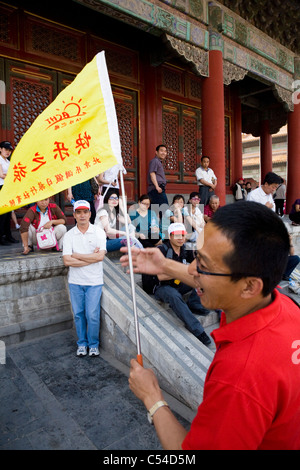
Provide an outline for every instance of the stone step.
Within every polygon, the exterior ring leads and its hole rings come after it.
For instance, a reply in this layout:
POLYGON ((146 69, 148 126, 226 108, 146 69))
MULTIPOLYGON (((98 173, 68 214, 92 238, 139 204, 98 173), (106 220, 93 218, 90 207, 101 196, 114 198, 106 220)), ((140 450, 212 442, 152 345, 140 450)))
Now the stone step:
MULTIPOLYGON (((181 321, 172 313, 160 305, 157 301, 142 290, 139 285, 135 284, 136 301, 141 348, 144 364, 154 369, 164 389, 192 409, 196 410, 202 399, 203 387, 206 374, 213 357, 213 351, 205 346, 186 329, 181 321)), ((105 275, 102 302, 102 318, 100 338, 101 346, 124 364, 129 364, 131 358, 137 356, 136 335, 130 279, 129 275, 124 273, 118 264, 107 258, 104 261, 104 271, 105 275)))

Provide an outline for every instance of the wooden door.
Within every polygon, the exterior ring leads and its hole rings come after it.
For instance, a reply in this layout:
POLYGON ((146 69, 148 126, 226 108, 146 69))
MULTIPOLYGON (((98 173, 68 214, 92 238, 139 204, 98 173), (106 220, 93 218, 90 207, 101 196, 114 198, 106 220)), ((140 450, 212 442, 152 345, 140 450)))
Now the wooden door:
POLYGON ((125 191, 127 196, 128 204, 137 201, 139 195, 138 148, 138 130, 137 107, 137 92, 114 86, 113 88, 113 92, 118 122, 123 163, 127 173, 124 178, 125 182, 125 191))
POLYGON ((168 151, 168 155, 165 166, 168 183, 195 183, 195 171, 200 162, 201 156, 201 113, 200 109, 175 102, 173 101, 163 100, 163 141, 166 146, 168 151))

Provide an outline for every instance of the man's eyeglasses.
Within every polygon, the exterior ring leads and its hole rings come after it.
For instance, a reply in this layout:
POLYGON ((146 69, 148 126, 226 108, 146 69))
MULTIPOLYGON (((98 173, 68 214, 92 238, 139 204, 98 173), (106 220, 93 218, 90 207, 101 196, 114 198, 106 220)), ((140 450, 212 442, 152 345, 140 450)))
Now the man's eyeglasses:
POLYGON ((200 261, 199 260, 196 256, 196 267, 197 273, 204 275, 218 276, 227 277, 237 276, 240 277, 257 277, 257 275, 255 275, 247 273, 214 273, 206 271, 201 270, 199 266, 200 261))
POLYGON ((198 266, 198 262, 196 268, 198 273, 201 274, 205 275, 220 276, 226 276, 228 277, 232 275, 229 273, 214 273, 206 271, 201 270, 198 266))
POLYGON ((120 200, 118 199, 120 198, 111 196, 110 198, 109 196, 109 200, 120 200))

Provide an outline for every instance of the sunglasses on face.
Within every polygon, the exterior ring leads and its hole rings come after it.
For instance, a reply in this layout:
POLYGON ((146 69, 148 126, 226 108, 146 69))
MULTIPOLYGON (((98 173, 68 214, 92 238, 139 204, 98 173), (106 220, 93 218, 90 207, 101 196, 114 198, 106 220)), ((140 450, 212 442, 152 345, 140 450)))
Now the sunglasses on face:
POLYGON ((120 198, 111 196, 110 198, 109 196, 109 200, 117 200, 120 198))

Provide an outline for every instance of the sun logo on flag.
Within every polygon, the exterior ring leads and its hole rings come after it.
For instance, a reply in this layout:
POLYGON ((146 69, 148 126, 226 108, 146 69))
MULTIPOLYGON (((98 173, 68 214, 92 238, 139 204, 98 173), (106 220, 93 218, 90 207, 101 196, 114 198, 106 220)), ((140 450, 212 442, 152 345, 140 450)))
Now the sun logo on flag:
POLYGON ((87 113, 83 110, 87 107, 81 105, 82 98, 75 102, 73 96, 72 96, 68 102, 62 100, 62 110, 58 108, 56 110, 58 113, 46 119, 47 125, 48 123, 47 129, 64 121, 70 120, 69 122, 75 119, 77 120, 87 113))

